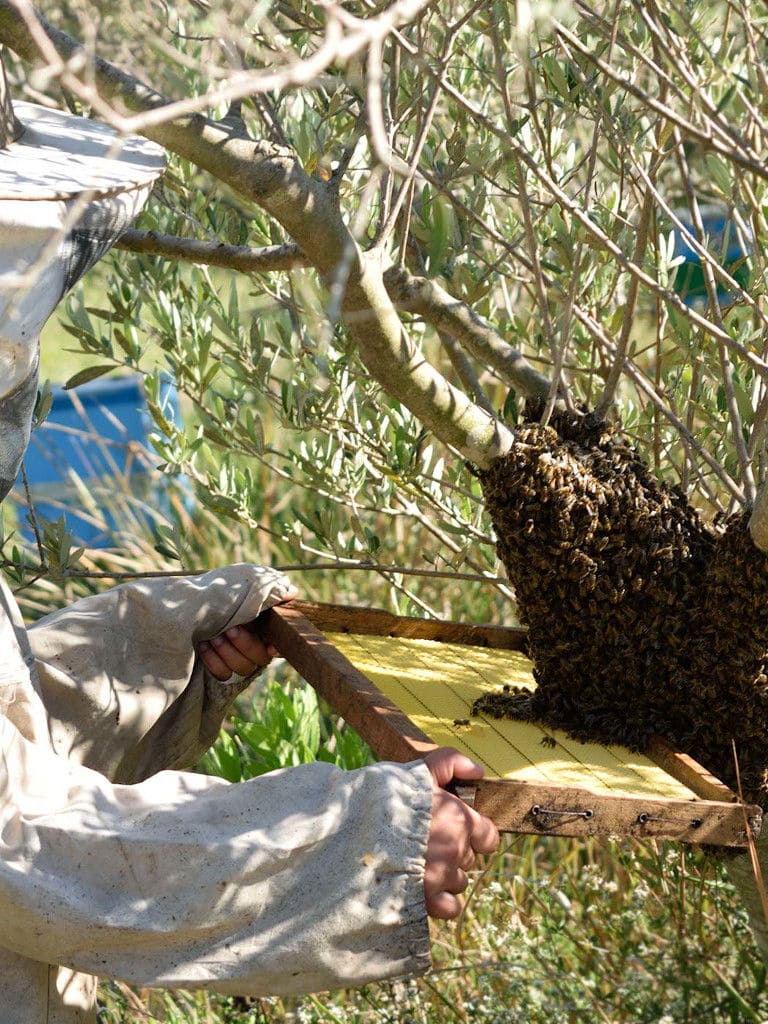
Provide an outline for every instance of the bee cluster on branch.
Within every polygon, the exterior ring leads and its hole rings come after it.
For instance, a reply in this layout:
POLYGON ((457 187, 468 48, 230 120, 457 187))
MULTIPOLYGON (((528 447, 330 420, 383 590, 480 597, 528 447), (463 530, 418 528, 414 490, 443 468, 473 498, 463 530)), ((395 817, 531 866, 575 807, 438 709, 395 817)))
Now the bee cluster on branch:
POLYGON ((744 797, 764 803, 768 793, 768 557, 754 546, 747 528, 748 515, 737 515, 719 526, 704 522, 679 489, 661 484, 616 428, 593 417, 562 414, 547 426, 528 424, 519 429, 512 451, 478 474, 497 537, 497 551, 516 590, 521 621, 529 628, 528 648, 538 686, 533 693, 512 688, 480 697, 473 712, 541 722, 583 740, 622 744, 642 751, 652 736, 662 736, 733 787, 737 782, 734 745, 744 797))

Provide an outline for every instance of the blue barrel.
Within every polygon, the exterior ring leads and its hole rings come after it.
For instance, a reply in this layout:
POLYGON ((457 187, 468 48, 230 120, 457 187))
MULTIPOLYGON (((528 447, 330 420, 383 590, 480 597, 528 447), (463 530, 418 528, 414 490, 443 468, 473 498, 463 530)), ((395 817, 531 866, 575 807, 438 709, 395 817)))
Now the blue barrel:
MULTIPOLYGON (((152 422, 147 410, 141 375, 91 381, 70 391, 60 387, 53 389, 53 405, 44 423, 34 431, 24 462, 37 517, 56 521, 63 515, 76 544, 92 547, 114 545, 116 535, 151 525, 153 510, 168 511, 168 501, 162 476, 152 471, 154 460, 147 444, 152 422)), ((171 382, 165 381, 161 390, 161 405, 167 418, 180 424, 178 395, 171 382)), ((30 525, 20 524, 21 535, 30 543, 35 539, 30 525)), ((16 490, 24 494, 20 478, 16 490)), ((20 519, 27 519, 20 509, 20 519)))
MULTIPOLYGON (((709 252, 745 291, 750 281, 749 255, 751 250, 751 240, 738 231, 731 212, 724 207, 708 206, 702 208, 701 214, 705 236, 703 242, 709 252)), ((674 288, 688 306, 705 304, 708 298, 705 277, 701 259, 679 229, 674 227, 674 255, 683 258, 683 262, 677 267, 674 278, 674 288)), ((722 307, 731 304, 735 298, 734 293, 718 281, 718 299, 722 307)), ((677 214, 693 237, 698 237, 687 213, 677 214)))

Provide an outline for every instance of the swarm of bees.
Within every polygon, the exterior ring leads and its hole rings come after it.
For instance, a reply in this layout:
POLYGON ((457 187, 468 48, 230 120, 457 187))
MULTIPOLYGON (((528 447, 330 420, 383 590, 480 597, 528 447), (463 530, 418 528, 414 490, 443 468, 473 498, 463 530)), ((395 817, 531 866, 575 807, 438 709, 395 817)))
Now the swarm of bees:
POLYGON ((752 544, 744 514, 717 526, 704 522, 679 490, 658 483, 636 452, 613 427, 590 416, 561 415, 550 426, 524 425, 511 452, 480 473, 486 504, 495 527, 499 555, 517 592, 520 617, 529 629, 529 649, 538 685, 535 691, 489 693, 478 699, 473 712, 538 721, 579 738, 643 749, 653 735, 663 736, 734 787, 738 777, 744 796, 765 803, 768 786, 768 558, 752 544))

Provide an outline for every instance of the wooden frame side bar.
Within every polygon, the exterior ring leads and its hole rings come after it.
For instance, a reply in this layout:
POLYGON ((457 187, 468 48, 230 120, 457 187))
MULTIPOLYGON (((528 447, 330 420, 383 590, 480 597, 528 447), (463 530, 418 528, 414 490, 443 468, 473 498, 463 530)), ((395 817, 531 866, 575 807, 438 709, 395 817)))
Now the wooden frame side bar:
POLYGON ((650 743, 646 754, 670 775, 686 786, 700 797, 707 800, 738 803, 739 798, 732 790, 689 756, 676 750, 660 737, 655 737, 650 743))
POLYGON ((607 838, 668 839, 693 843, 740 848, 748 845, 748 831, 754 835, 760 830, 761 809, 727 802, 674 800, 633 795, 596 793, 580 788, 492 779, 477 782, 473 803, 476 810, 492 819, 501 831, 576 837, 599 836, 607 838))
POLYGON ((528 632, 521 628, 458 623, 398 616, 383 610, 363 608, 349 608, 328 604, 299 601, 293 601, 290 606, 300 612, 321 631, 366 635, 388 636, 439 641, 466 645, 518 650, 524 648, 528 632))
POLYGON ((260 634, 265 641, 274 645, 300 674, 371 746, 380 758, 401 762, 417 759, 438 746, 412 723, 410 719, 340 652, 336 649, 302 612, 304 606, 297 602, 271 608, 260 620, 260 634))

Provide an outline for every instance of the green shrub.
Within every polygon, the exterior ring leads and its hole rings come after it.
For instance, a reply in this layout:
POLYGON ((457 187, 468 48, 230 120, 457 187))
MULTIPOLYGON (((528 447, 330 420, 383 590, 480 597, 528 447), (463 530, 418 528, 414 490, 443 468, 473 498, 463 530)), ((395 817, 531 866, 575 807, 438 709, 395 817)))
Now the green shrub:
POLYGON ((373 759, 370 748, 347 726, 336 722, 310 686, 282 683, 273 678, 257 691, 250 701, 241 703, 238 714, 233 716, 201 763, 201 770, 234 783, 280 768, 293 766, 318 760, 335 764, 346 769, 362 767, 373 759))

